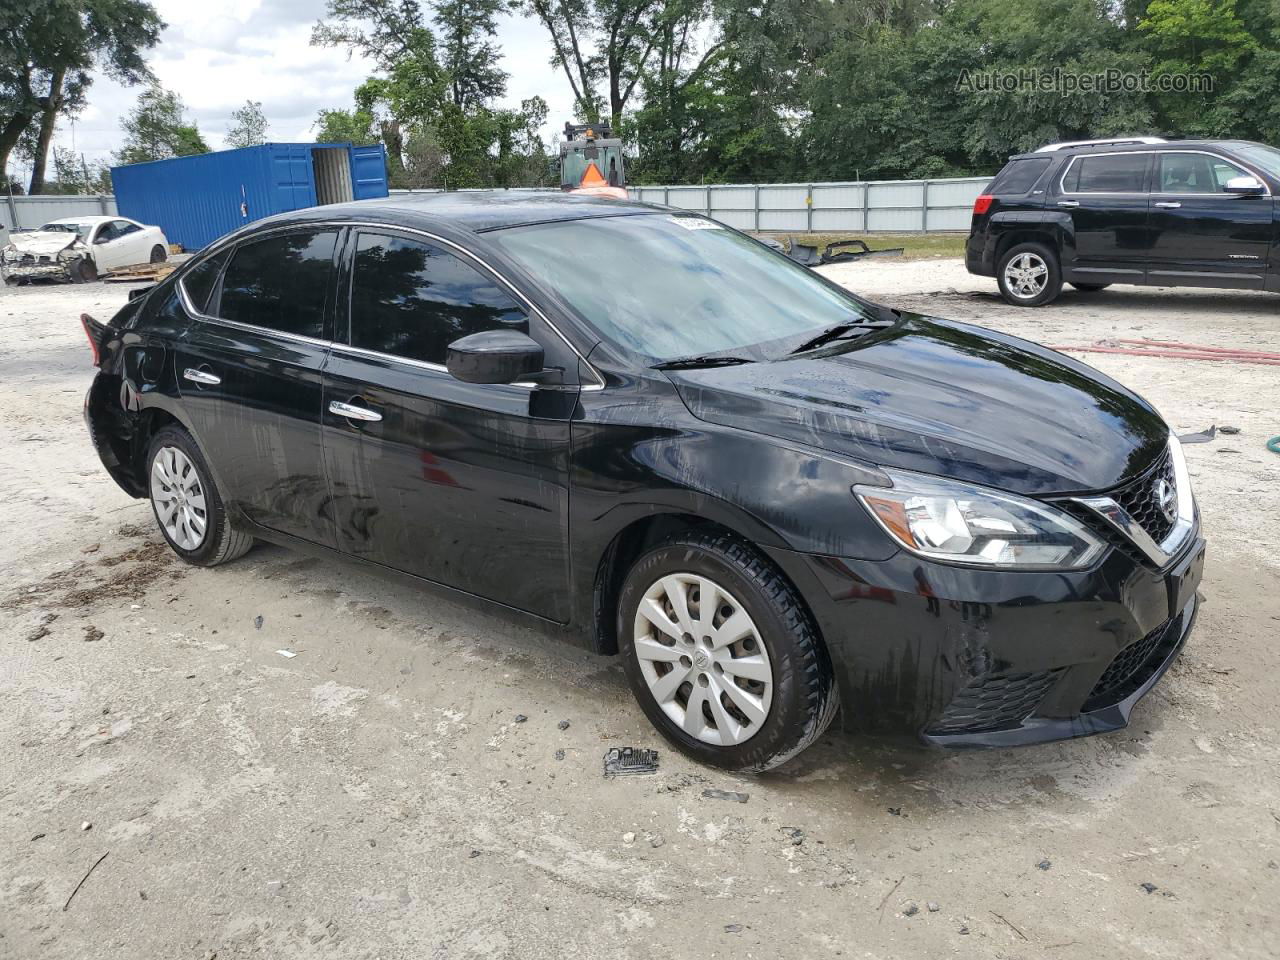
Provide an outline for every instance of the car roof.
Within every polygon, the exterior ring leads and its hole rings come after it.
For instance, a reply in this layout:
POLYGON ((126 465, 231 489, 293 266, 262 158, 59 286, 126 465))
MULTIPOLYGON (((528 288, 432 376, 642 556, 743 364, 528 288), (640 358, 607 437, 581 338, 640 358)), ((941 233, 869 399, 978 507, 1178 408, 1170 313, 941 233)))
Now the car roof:
POLYGON ((62 224, 96 224, 107 221, 127 218, 116 216, 92 215, 93 216, 68 217, 45 221, 45 223, 62 224))
POLYGON ((425 221, 481 232, 529 224, 666 212, 666 207, 632 201, 550 191, 493 190, 395 194, 384 198, 328 205, 276 216, 254 224, 281 224, 318 219, 368 219, 372 217, 382 221, 421 224, 425 221))
POLYGON ((1163 152, 1212 147, 1228 150, 1251 142, 1248 141, 1233 140, 1183 139, 1149 143, 1104 143, 1062 147, 1051 152, 1035 151, 1018 154, 1009 157, 1010 161, 1037 157, 1074 156, 1100 153, 1149 152, 1163 152))

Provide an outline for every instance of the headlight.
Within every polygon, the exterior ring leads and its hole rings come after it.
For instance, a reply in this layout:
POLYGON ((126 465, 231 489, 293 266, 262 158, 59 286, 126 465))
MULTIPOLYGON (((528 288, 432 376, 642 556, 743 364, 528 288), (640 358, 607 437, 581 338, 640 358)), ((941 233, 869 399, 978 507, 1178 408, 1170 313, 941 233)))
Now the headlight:
POLYGON ((6 245, 3 249, 3 257, 5 261, 15 261, 20 258, 17 249, 12 245, 6 245))
POLYGON ((1104 543, 1074 518, 1046 504, 994 490, 953 481, 890 470, 883 471, 893 480, 893 488, 854 486, 853 491, 891 537, 907 550, 936 560, 969 565, 1016 569, 1077 569, 1090 565, 1104 549, 1104 543))

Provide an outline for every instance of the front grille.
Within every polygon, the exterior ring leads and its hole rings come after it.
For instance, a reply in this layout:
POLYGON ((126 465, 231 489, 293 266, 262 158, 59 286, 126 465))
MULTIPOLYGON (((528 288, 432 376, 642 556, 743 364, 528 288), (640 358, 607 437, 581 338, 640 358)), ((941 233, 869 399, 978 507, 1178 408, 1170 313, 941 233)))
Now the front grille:
POLYGON ((1167 446, 1164 453, 1148 471, 1136 480, 1114 492, 1113 497, 1157 544, 1162 543, 1173 529, 1175 521, 1167 518, 1160 506, 1155 490, 1162 479, 1177 493, 1172 456, 1167 446))
POLYGON ((1085 709, 1091 709, 1121 700, 1148 679, 1152 671, 1164 660, 1169 648, 1178 639, 1181 616, 1169 621, 1122 649, 1096 683, 1086 700, 1085 709))
POLYGON ((974 679, 960 691, 948 706, 930 732, 935 733, 982 732, 1015 726, 1031 713, 1043 698, 1060 674, 1060 668, 1055 670, 987 676, 974 679))

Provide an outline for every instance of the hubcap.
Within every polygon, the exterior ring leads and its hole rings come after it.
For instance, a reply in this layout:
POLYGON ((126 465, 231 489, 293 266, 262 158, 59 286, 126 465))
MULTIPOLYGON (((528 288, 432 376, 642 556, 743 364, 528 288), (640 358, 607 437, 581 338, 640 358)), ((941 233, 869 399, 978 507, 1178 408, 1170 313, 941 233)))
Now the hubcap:
POLYGON ((665 714, 687 734, 711 745, 728 746, 744 742, 759 732, 770 711, 773 683, 770 659, 752 618, 733 595, 710 579, 696 574, 679 573, 665 576, 652 584, 641 599, 633 625, 633 643, 639 666, 652 696, 665 714))
POLYGON ((1033 299, 1045 290, 1049 275, 1048 267, 1043 258, 1034 253, 1024 252, 1012 258, 1006 266, 1004 276, 1008 287, 1015 296, 1021 299, 1033 299))
POLYGON ((208 522, 205 494, 198 473, 189 458, 179 448, 166 446, 160 449, 153 462, 150 483, 151 496, 157 518, 170 540, 181 548, 189 551, 198 548, 205 538, 208 522))

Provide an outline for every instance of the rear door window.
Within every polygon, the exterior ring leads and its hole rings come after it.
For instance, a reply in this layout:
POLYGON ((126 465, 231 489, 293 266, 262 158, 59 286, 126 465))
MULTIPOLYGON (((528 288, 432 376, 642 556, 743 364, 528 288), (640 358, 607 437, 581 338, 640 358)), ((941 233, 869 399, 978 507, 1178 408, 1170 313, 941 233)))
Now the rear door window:
POLYGON ((390 235, 363 233, 358 238, 354 262, 350 307, 350 343, 355 347, 443 366, 450 342, 473 333, 528 324, 526 315, 510 294, 482 272, 437 245, 390 235))
POLYGON ((325 304, 332 277, 336 230, 283 233, 242 243, 235 248, 224 274, 217 309, 209 311, 224 319, 289 334, 319 339, 324 337, 325 304))
POLYGON ((1064 180, 1065 193, 1145 193, 1146 175, 1150 154, 1144 153, 1126 153, 1113 155, 1083 156, 1075 158, 1064 180))
POLYGON ((1047 157, 1034 157, 1011 161, 999 174, 986 192, 995 196, 1021 196, 1030 192, 1050 166, 1052 160, 1047 157))

